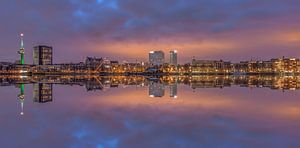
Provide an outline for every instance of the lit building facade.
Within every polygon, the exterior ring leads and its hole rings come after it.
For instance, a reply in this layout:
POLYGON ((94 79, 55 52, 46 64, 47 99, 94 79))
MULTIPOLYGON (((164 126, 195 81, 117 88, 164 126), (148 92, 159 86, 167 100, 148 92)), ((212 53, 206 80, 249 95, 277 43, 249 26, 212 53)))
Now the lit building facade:
POLYGON ((36 46, 34 47, 33 56, 33 64, 36 65, 52 65, 53 63, 53 48, 50 46, 38 45, 40 46, 36 46))
POLYGON ((163 65, 165 61, 165 59, 164 52, 162 51, 151 51, 149 54, 149 63, 152 65, 158 66, 159 65, 163 65))
POLYGON ((228 73, 232 72, 233 67, 231 63, 232 62, 227 62, 220 60, 221 61, 209 60, 199 60, 193 59, 191 65, 189 66, 191 66, 189 71, 193 73, 228 73))
POLYGON ((177 64, 177 50, 172 51, 168 52, 170 53, 170 63, 168 64, 172 65, 177 66, 178 62, 177 64))

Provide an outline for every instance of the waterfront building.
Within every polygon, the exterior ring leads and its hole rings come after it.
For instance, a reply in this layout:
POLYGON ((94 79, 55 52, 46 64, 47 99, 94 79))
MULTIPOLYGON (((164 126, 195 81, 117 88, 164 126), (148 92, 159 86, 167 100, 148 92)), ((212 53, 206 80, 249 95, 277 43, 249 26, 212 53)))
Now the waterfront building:
POLYGON ((113 66, 119 65, 119 62, 117 61, 110 61, 110 64, 113 66))
POLYGON ((297 59, 293 58, 283 58, 283 62, 284 70, 285 73, 293 73, 297 72, 297 59))
POLYGON ((215 62, 210 60, 199 60, 193 59, 192 62, 192 72, 195 73, 209 73, 215 71, 215 62))
POLYGON ((228 73, 233 73, 233 64, 229 61, 227 62, 223 62, 223 72, 228 73))
POLYGON ((51 46, 39 45, 34 47, 33 56, 33 64, 36 65, 52 65, 53 63, 53 48, 51 46))
POLYGON ((146 67, 145 66, 144 64, 140 62, 135 62, 137 63, 127 63, 123 64, 123 67, 125 72, 133 73, 137 73, 144 72, 146 67))
POLYGON ((299 59, 291 58, 279 58, 277 59, 272 59, 268 61, 255 61, 253 60, 249 61, 245 61, 238 63, 234 64, 234 71, 236 72, 255 73, 299 73, 300 71, 300 61, 299 59))
POLYGON ((170 60, 169 64, 172 65, 177 66, 177 50, 172 50, 174 51, 170 51, 170 60))
POLYGON ((110 61, 110 63, 109 67, 111 68, 111 72, 115 73, 119 73, 123 71, 123 69, 121 65, 118 61, 110 61))
POLYGON ((300 59, 290 58, 286 58, 282 57, 284 58, 273 59, 271 60, 272 64, 273 71, 276 73, 295 73, 300 72, 299 70, 300 68, 300 59))
POLYGON ((33 84, 33 94, 34 102, 42 103, 51 102, 52 102, 52 84, 49 84, 39 83, 37 84, 33 84))
MULTIPOLYGON (((104 69, 106 61, 105 63, 103 58, 89 57, 87 57, 85 61, 86 66, 88 70, 91 70, 95 72, 98 72, 104 69)), ((108 65, 110 65, 109 63, 108 65)))
POLYGON ((218 61, 214 60, 199 60, 193 59, 191 65, 190 64, 190 69, 189 71, 193 73, 227 73, 232 72, 232 66, 231 62, 225 62, 221 60, 218 61))
POLYGON ((103 59, 101 58, 91 57, 87 57, 85 61, 85 64, 89 67, 96 67, 101 64, 103 63, 103 59))
POLYGON ((149 63, 154 66, 156 66, 163 65, 165 61, 165 59, 164 52, 162 51, 150 51, 149 54, 149 63))
POLYGON ((13 64, 14 66, 14 63, 6 62, 0 62, 0 71, 5 71, 9 70, 9 69, 13 64))
POLYGON ((234 72, 236 72, 245 73, 248 67, 248 63, 243 61, 239 62, 241 63, 235 63, 234 66, 234 72))
POLYGON ((262 64, 258 67, 260 67, 259 72, 268 73, 272 73, 273 72, 273 68, 272 63, 271 61, 263 61, 259 64, 262 64))

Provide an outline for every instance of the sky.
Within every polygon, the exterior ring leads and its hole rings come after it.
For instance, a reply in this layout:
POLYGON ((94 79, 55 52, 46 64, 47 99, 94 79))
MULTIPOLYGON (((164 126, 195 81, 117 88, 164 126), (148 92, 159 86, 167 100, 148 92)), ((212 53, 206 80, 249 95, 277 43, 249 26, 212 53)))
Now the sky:
POLYGON ((19 46, 19 33, 25 33, 25 63, 32 63, 32 46, 42 44, 54 47, 54 63, 83 61, 87 56, 104 57, 114 60, 124 61, 148 60, 148 52, 154 50, 164 50, 168 61, 168 51, 177 49, 180 63, 190 62, 193 57, 200 59, 222 59, 230 61, 251 60, 249 59, 264 60, 281 57, 300 57, 300 0, 150 0, 35 0, 1 0, 0 5, 0 61, 15 61, 20 57, 17 53, 19 46))

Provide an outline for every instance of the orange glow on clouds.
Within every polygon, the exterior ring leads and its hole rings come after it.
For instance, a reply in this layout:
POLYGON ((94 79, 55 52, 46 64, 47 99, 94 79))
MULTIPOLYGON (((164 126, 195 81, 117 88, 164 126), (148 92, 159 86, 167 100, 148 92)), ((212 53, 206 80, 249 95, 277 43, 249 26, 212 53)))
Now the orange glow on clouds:
POLYGON ((165 39, 157 41, 141 42, 127 41, 129 42, 108 42, 99 44, 95 46, 91 46, 91 49, 95 52, 104 50, 108 53, 112 55, 121 55, 125 57, 130 57, 134 58, 141 57, 147 58, 149 51, 156 50, 163 50, 166 54, 171 50, 178 50, 179 54, 182 53, 181 56, 190 57, 201 54, 202 55, 208 55, 221 54, 224 52, 228 52, 235 48, 235 44, 229 41, 215 40, 198 40, 186 39, 169 39, 165 40, 165 39))
MULTIPOLYGON (((283 50, 287 49, 291 50, 298 47, 300 48, 299 42, 300 40, 300 32, 294 31, 283 30, 279 31, 273 28, 269 29, 263 30, 255 30, 257 31, 249 30, 243 31, 230 35, 225 35, 225 37, 206 37, 203 40, 202 37, 197 37, 189 36, 191 37, 177 35, 177 37, 163 38, 157 40, 141 41, 136 40, 134 41, 130 40, 126 41, 107 41, 95 43, 96 42, 89 42, 88 48, 91 52, 98 53, 103 53, 107 55, 115 55, 119 57, 125 57, 131 59, 136 59, 136 58, 144 60, 148 59, 148 52, 154 50, 162 50, 166 53, 171 50, 178 50, 180 57, 189 58, 194 57, 202 57, 221 56, 225 54, 239 54, 248 53, 255 49, 264 49, 268 51, 277 50, 281 48, 283 50), (273 47, 280 47, 276 49, 273 47)), ((252 54, 260 54, 255 52, 252 54)), ((252 57, 256 55, 251 55, 252 57)))

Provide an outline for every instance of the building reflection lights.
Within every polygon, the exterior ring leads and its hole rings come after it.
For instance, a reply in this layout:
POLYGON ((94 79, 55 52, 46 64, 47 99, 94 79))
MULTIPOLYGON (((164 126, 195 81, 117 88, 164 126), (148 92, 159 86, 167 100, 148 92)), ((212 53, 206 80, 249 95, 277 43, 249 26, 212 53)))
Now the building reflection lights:
MULTIPOLYGON (((144 76, 67 76, 64 75, 60 76, 28 76, 24 77, 14 76, 0 76, 0 86, 11 86, 16 85, 20 90, 18 97, 21 105, 21 109, 23 110, 24 98, 24 85, 29 84, 33 84, 33 102, 44 103, 53 101, 52 90, 52 85, 73 85, 84 86, 89 91, 103 90, 122 86, 135 86, 148 87, 149 91, 149 97, 163 97, 165 94, 165 87, 169 87, 169 97, 174 98, 178 98, 178 85, 186 85, 193 89, 217 88, 221 88, 234 86, 254 88, 252 87, 261 88, 268 88, 274 90, 283 90, 281 91, 289 90, 291 91, 296 90, 300 90, 300 76, 290 76, 268 75, 257 75, 251 76, 243 75, 239 76, 217 75, 182 76, 162 76, 153 78, 144 76)), ((20 114, 24 114, 22 110, 20 114)))
POLYGON ((150 81, 149 86, 149 96, 152 97, 163 97, 165 94, 165 88, 163 84, 158 82, 150 81))
POLYGON ((52 102, 53 98, 52 100, 52 84, 49 84, 39 83, 37 84, 33 84, 33 96, 34 102, 42 103, 51 102, 52 102))
POLYGON ((173 84, 171 84, 170 87, 170 97, 173 98, 177 98, 177 83, 173 84))
POLYGON ((24 104, 25 96, 24 92, 25 86, 24 84, 20 84, 19 86, 20 90, 20 94, 18 96, 19 102, 20 100, 21 110, 20 115, 24 115, 24 104))

